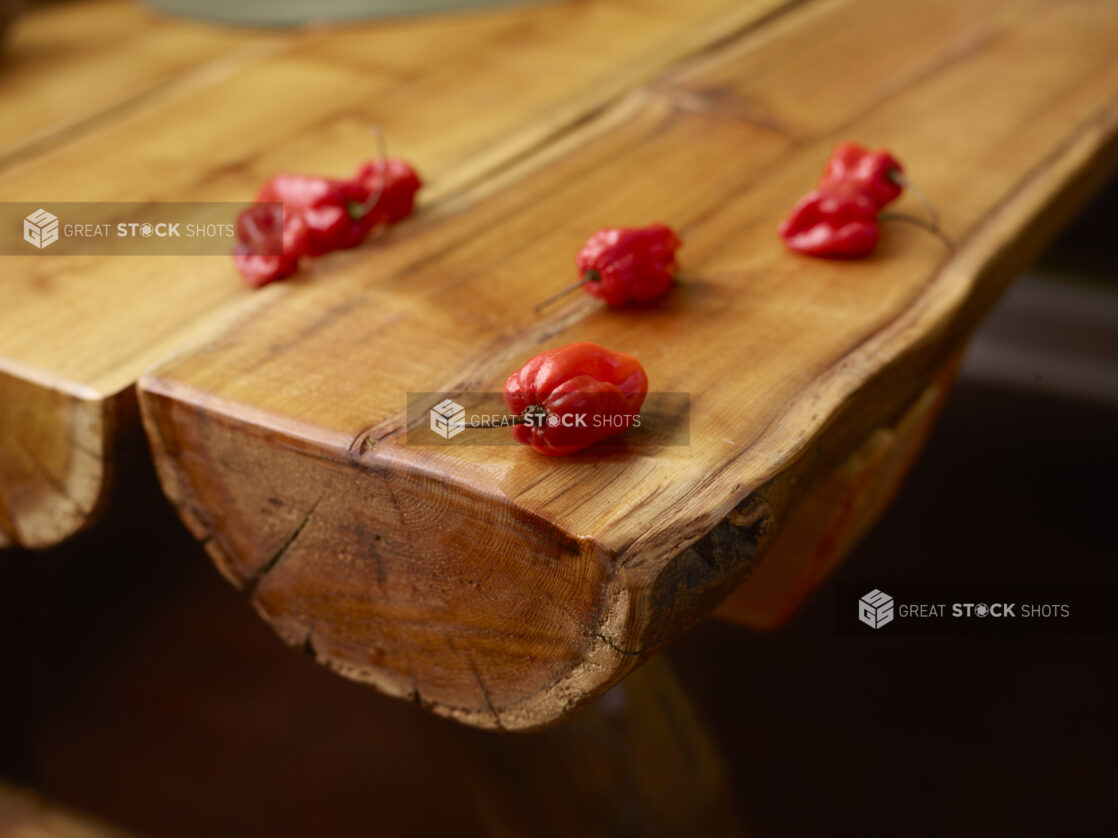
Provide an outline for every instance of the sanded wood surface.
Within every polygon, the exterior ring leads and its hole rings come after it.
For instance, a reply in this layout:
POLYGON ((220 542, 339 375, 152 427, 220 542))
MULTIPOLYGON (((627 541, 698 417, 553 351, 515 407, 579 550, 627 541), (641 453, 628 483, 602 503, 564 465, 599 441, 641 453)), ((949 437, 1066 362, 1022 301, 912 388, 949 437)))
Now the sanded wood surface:
MULTIPOLYGON (((957 351, 1006 284, 1114 167, 1118 124, 1118 9, 1105 2, 890 3, 883 0, 824 0, 797 5, 633 90, 483 185, 463 190, 371 247, 338 257, 297 284, 298 294, 270 297, 219 339, 152 372, 141 381, 141 405, 164 488, 227 577, 250 592, 254 606, 283 637, 341 673, 470 724, 519 730, 553 723, 615 682, 735 589, 793 521, 821 529, 802 542, 832 538, 825 565, 873 520, 918 444, 957 351), (544 348, 577 340, 593 340, 641 358, 654 390, 691 394, 689 445, 544 459, 521 447, 417 447, 404 444, 406 393, 492 391, 527 358, 544 348), (816 178, 833 145, 842 139, 889 147, 937 206, 954 249, 917 228, 889 222, 874 258, 843 264, 788 255, 775 234, 776 224, 816 178), (579 295, 537 316, 531 305, 571 278, 571 258, 587 234, 601 225, 671 223, 686 240, 679 286, 657 307, 611 310, 579 295), (834 504, 853 507, 845 523, 834 504)), ((774 622, 802 597, 809 566, 768 590, 754 623, 774 622)), ((899 209, 918 214, 920 206, 906 196, 899 209)))
MULTIPOLYGON (((278 33, 234 32, 156 16, 127 3, 98 0, 29 14, 13 32, 9 61, 0 71, 0 126, 0 196, 6 201, 247 201, 266 178, 280 169, 343 176, 375 153, 368 126, 379 123, 393 149, 415 163, 428 183, 421 200, 428 209, 579 122, 674 62, 754 24, 786 0, 703 0, 683 5, 663 0, 635 5, 620 0, 531 4, 472 14, 278 33), (80 60, 75 40, 89 56, 80 60)), ((108 499, 120 452, 140 438, 135 416, 134 383, 145 368, 219 333, 231 318, 299 290, 300 281, 254 293, 245 289, 225 256, 52 256, 45 254, 2 257, 4 306, 0 306, 0 499, 0 544, 46 547, 93 521, 108 499)), ((316 270, 330 271, 336 259, 325 259, 316 270)))
POLYGON ((114 0, 84 0, 80 2, 41 4, 20 16, 0 54, 0 172, 52 145, 57 145, 163 95, 206 68, 237 60, 242 55, 291 38, 262 33, 247 33, 179 21, 153 14, 141 4, 114 0))

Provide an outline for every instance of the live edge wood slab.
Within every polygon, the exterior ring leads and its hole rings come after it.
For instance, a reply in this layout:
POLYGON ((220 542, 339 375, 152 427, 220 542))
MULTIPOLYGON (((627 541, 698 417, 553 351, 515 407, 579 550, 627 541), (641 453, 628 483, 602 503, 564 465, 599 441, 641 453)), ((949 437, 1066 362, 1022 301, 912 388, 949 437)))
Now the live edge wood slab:
POLYGON ((539 150, 358 251, 331 260, 294 283, 299 293, 265 303, 216 340, 142 377, 141 406, 163 487, 218 565, 281 636, 337 671, 471 725, 524 730, 552 723, 604 690, 728 595, 728 614, 762 626, 780 621, 883 506, 934 416, 964 338, 1006 283, 1115 162, 1118 14, 1101 4, 949 2, 930 7, 856 0, 802 4, 638 86, 539 150), (656 390, 691 394, 690 444, 544 459, 521 447, 422 447, 405 445, 406 393, 497 391, 506 375, 543 347, 589 339, 640 357, 656 390), (891 223, 874 258, 845 264, 797 258, 784 251, 773 230, 841 138, 891 148, 939 208, 954 249, 914 227, 891 223), (599 225, 654 222, 676 226, 686 240, 678 286, 660 306, 614 310, 579 295, 537 316, 531 305, 570 279, 572 254, 599 225), (766 549, 795 559, 767 573, 766 549))
MULTIPOLYGON (((161 296, 143 297, 145 283, 109 267, 84 266, 116 294, 141 294, 140 312, 99 327, 111 359, 100 366, 59 353, 24 365, 91 387, 89 402, 127 395, 137 374, 143 420, 163 488, 219 567, 281 636, 338 672, 472 725, 524 730, 553 723, 609 687, 679 632, 720 604, 723 615, 760 627, 783 621, 885 506, 933 419, 966 336, 1012 277, 1115 166, 1118 119, 1118 12, 1107 2, 890 3, 871 0, 812 0, 783 8, 711 9, 648 34, 642 15, 610 6, 615 26, 563 29, 544 16, 579 8, 590 22, 607 3, 549 4, 520 10, 520 28, 491 33, 492 49, 457 49, 452 26, 442 36, 452 70, 430 66, 399 43, 387 51, 421 79, 372 106, 342 90, 360 118, 339 117, 312 92, 276 87, 318 114, 260 138, 238 122, 212 143, 194 133, 188 147, 221 160, 174 175, 166 198, 242 197, 274 168, 338 171, 369 152, 348 128, 378 115, 395 149, 432 175, 431 197, 416 217, 358 251, 326 258, 294 281, 251 296, 238 292, 227 263, 160 260, 161 296), (421 448, 404 444, 406 393, 498 390, 507 374, 544 347, 588 339, 640 356, 655 390, 690 393, 689 445, 544 459, 521 447, 421 448), (938 207, 953 249, 914 227, 890 222, 875 257, 855 263, 816 262, 786 254, 774 232, 777 222, 814 180, 835 142, 848 139, 892 149, 938 207), (660 306, 613 311, 580 294, 537 316, 531 306, 571 279, 573 253, 597 226, 671 223, 685 238, 679 285, 660 306), (152 311, 177 301, 196 304, 158 340, 139 327, 152 311), (109 339, 132 328, 140 335, 123 351, 109 339), (558 71, 530 73, 546 54, 558 71), (598 63, 592 77, 573 77, 589 61, 598 63), (517 53, 536 38, 552 48, 517 53)), ((197 111, 271 77, 260 68, 198 88, 55 153, 87 162, 115 142, 168 142, 197 111)), ((368 30, 302 46, 333 82, 379 77, 368 30)), ((53 276, 61 302, 96 286, 53 276)), ((307 67, 284 51, 270 61, 300 79, 307 67)), ((18 179, 49 168, 38 158, 6 176, 18 179)), ((33 331, 18 347, 28 357, 42 337, 33 331)), ((899 209, 921 212, 907 196, 899 209)))
MULTIPOLYGON (((670 65, 758 23, 788 0, 665 0, 527 4, 480 13, 284 31, 229 30, 157 15, 127 0, 79 0, 30 10, 12 28, 0 69, 0 200, 44 202, 248 201, 267 177, 281 170, 343 176, 376 152, 368 126, 379 124, 392 148, 417 165, 428 183, 421 200, 429 208, 533 150, 670 65)), ((298 289, 278 286, 254 295, 239 282, 227 257, 64 257, 45 254, 0 257, 0 546, 48 547, 96 520, 142 446, 133 385, 155 363, 221 333, 230 319, 298 289)))

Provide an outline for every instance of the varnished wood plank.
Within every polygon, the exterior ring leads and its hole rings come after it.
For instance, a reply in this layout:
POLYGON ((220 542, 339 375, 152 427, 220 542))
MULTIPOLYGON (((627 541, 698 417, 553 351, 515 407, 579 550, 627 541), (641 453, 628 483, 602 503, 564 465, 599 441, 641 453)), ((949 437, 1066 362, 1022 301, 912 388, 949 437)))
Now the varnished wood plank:
MULTIPOLYGON (((618 0, 588 3, 532 4, 463 16, 423 18, 302 33, 238 54, 92 124, 0 172, 0 193, 8 201, 244 201, 277 169, 343 175, 374 153, 367 126, 379 123, 394 150, 416 163, 428 183, 422 202, 429 210, 443 197, 463 191, 652 77, 659 69, 727 37, 777 9, 785 0, 705 0, 682 7, 666 0, 634 6, 618 0)), ((58 429, 70 420, 49 410, 37 418, 13 401, 0 402, 14 433, 0 441, 11 470, 0 470, 0 497, 20 514, 10 520, 4 538, 37 547, 52 543, 90 522, 107 500, 114 463, 109 452, 125 447, 115 436, 131 426, 102 421, 129 409, 135 379, 149 366, 218 332, 230 319, 292 292, 315 276, 254 294, 243 288, 227 257, 4 256, 5 305, 0 308, 0 371, 15 389, 47 387, 36 403, 75 406, 90 427, 92 459, 77 451, 57 451, 70 443, 58 429), (58 458, 84 464, 80 486, 48 464, 58 458)), ((189 44, 196 25, 163 23, 158 38, 189 44)), ((141 53, 129 67, 140 74, 146 65, 141 53)))
POLYGON ((1118 15, 1106 3, 944 3, 910 18, 910 6, 872 0, 808 3, 628 99, 493 184, 388 237, 377 251, 348 254, 298 297, 268 305, 217 342, 160 369, 142 381, 142 406, 165 489, 228 578, 252 591, 255 606, 280 634, 338 671, 473 725, 522 728, 553 722, 614 682, 727 594, 806 498, 802 487, 826 482, 859 447, 886 462, 877 428, 897 427, 1003 287, 1115 163, 1118 15), (689 446, 545 460, 517 447, 419 448, 403 444, 405 393, 499 389, 505 376, 540 348, 589 339, 640 357, 655 389, 692 394, 689 446), (874 258, 848 264, 789 256, 774 233, 776 224, 814 180, 834 143, 845 138, 893 149, 938 207, 956 250, 917 229, 889 224, 874 258), (530 305, 569 279, 571 254, 596 226, 669 222, 686 238, 680 284, 660 306, 640 311, 610 310, 587 298, 573 298, 541 318, 530 305))
POLYGON ((59 144, 134 107, 141 106, 200 73, 213 72, 266 49, 292 42, 299 36, 225 29, 174 20, 152 12, 141 4, 114 0, 81 0, 64 4, 38 4, 24 10, 5 40, 0 67, 0 171, 52 145, 59 144))

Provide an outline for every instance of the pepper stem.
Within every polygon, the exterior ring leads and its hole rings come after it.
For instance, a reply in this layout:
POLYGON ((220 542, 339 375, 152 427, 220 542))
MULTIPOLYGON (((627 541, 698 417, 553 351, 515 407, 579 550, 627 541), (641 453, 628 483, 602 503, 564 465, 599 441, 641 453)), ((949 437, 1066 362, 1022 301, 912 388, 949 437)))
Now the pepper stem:
POLYGON ((542 309, 589 283, 600 281, 601 277, 597 270, 591 269, 585 273, 580 281, 565 288, 548 298, 534 306, 534 311, 538 312, 542 309))
POLYGON ((955 248, 955 244, 952 239, 945 234, 938 226, 920 218, 903 213, 893 212, 883 212, 878 215, 879 220, 892 220, 899 221, 911 224, 927 231, 936 236, 948 249, 953 251, 955 248))
POLYGON ((921 203, 928 214, 930 223, 936 228, 939 229, 939 223, 938 214, 934 206, 928 197, 898 169, 890 169, 888 176, 893 182, 902 187, 911 191, 914 197, 921 203))
POLYGON ((370 212, 378 203, 383 195, 386 183, 386 178, 384 174, 387 155, 386 143, 380 125, 373 122, 369 127, 375 138, 378 156, 377 161, 377 168, 381 175, 376 193, 362 203, 350 202, 347 208, 347 213, 352 220, 357 220, 362 218, 370 212))

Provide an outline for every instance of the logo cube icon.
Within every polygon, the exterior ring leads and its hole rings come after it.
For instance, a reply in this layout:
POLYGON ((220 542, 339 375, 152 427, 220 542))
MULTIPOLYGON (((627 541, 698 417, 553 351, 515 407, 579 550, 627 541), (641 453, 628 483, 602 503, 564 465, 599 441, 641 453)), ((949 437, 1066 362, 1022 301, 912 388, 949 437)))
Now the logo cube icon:
POLYGON ((40 249, 44 248, 58 240, 59 236, 58 228, 59 224, 57 216, 41 208, 25 218, 23 226, 23 237, 25 241, 40 249))
POLYGON ((860 621, 874 629, 880 628, 892 621, 894 617, 894 601, 892 597, 880 590, 874 589, 859 600, 858 616, 860 621))
POLYGON ((450 439, 462 432, 465 428, 465 408, 448 398, 436 405, 430 412, 430 429, 445 439, 450 439))

